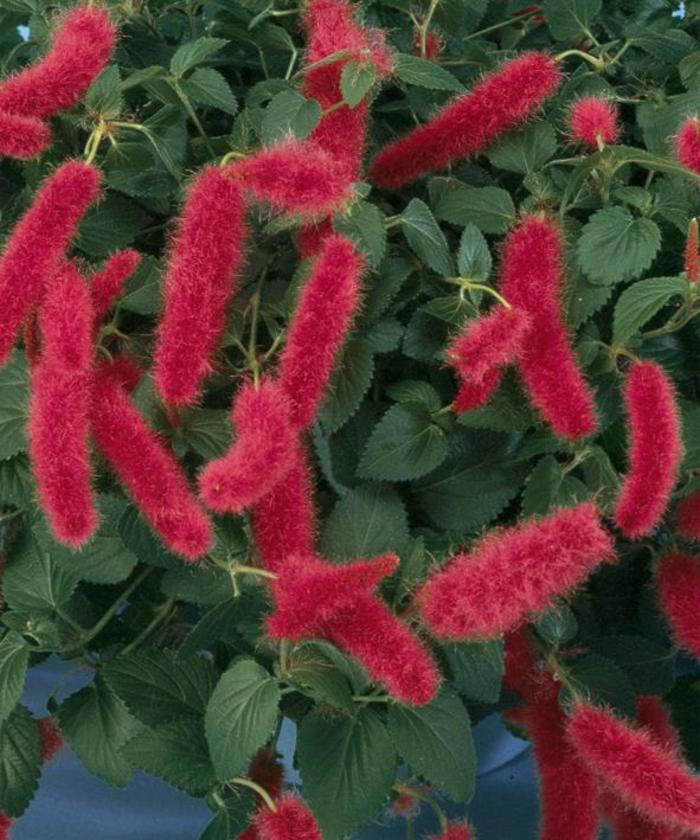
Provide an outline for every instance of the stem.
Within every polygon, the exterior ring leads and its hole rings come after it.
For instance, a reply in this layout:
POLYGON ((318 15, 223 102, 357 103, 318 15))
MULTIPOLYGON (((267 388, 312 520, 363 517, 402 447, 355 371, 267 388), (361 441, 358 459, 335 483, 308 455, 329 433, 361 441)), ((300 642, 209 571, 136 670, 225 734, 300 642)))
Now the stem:
POLYGON ((437 7, 439 0, 430 0, 430 5, 425 19, 419 28, 420 34, 420 41, 421 57, 426 60, 427 50, 427 35, 430 24, 437 7))
POLYGON ((245 565, 233 564, 229 567, 234 574, 242 573, 240 574, 248 574, 269 579, 277 579, 278 575, 275 573, 253 566, 245 565))
POLYGON ((175 603, 175 599, 171 598, 164 602, 157 608, 156 613, 153 618, 149 623, 133 641, 120 651, 120 655, 128 655, 140 647, 142 643, 146 641, 152 633, 171 613, 172 608, 175 603))
POLYGON ((265 803, 268 808, 274 812, 276 812, 277 808, 275 803, 267 791, 261 786, 252 780, 242 777, 236 777, 231 780, 231 784, 248 787, 254 791, 265 803))
POLYGON ((489 286, 461 277, 454 278, 445 278, 445 281, 457 285, 463 289, 481 291, 492 296, 501 304, 508 309, 512 309, 512 305, 497 291, 489 286))
POLYGON ((581 58, 589 63, 598 71, 602 71, 606 65, 603 60, 580 50, 574 49, 569 49, 555 56, 554 61, 559 62, 563 61, 566 57, 575 56, 581 58))
POLYGON ((391 698, 387 695, 353 695, 352 697, 353 701, 357 702, 370 703, 375 702, 386 703, 390 702, 391 698))
POLYGON ((222 167, 226 166, 229 162, 229 160, 236 159, 242 159, 248 156, 245 152, 230 151, 223 156, 221 160, 219 165, 222 167))
POLYGON ((403 794, 411 796, 429 805, 435 813, 439 822, 441 832, 445 832, 448 827, 448 820, 446 815, 443 810, 434 798, 422 790, 395 780, 393 787, 397 792, 403 794))
POLYGON ((11 520, 24 513, 25 512, 21 509, 0 515, 0 523, 11 520))
POLYGON ((193 107, 189 98, 181 88, 179 84, 174 78, 170 80, 171 85, 180 99, 196 129, 204 141, 208 152, 213 157, 215 153, 208 136, 205 131, 193 107))
POLYGON ((463 40, 466 41, 476 38, 517 22, 525 20, 536 15, 541 14, 540 10, 530 10, 511 17, 507 19, 466 36, 463 40))

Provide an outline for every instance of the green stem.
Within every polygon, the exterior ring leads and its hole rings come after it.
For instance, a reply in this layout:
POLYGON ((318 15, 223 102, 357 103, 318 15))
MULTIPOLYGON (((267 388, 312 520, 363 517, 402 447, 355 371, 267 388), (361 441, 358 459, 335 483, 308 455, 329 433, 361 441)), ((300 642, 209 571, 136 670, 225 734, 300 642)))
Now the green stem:
POLYGON ((170 80, 171 85, 182 102, 189 117, 205 143, 208 153, 213 157, 215 153, 208 136, 205 131, 194 109, 188 96, 181 88, 177 80, 173 79, 170 80))
POLYGON ((231 784, 247 787, 253 790, 265 803, 268 808, 274 812, 277 810, 276 804, 265 788, 251 780, 243 777, 236 777, 231 780, 231 784))
POLYGON ((175 603, 174 599, 170 598, 161 604, 157 609, 153 618, 135 639, 130 642, 120 653, 120 655, 126 656, 138 649, 151 635, 156 628, 169 616, 175 603))
POLYGON ((233 564, 229 567, 234 574, 248 574, 269 579, 277 579, 278 575, 275 573, 253 566, 238 564, 233 564))
POLYGON ((467 290, 481 291, 492 296, 507 309, 512 309, 512 305, 497 291, 491 287, 484 284, 473 281, 468 278, 458 277, 454 278, 445 278, 445 281, 457 285, 461 288, 467 290))
POLYGON ((447 829, 449 824, 446 814, 437 802, 431 795, 424 791, 401 782, 395 781, 393 787, 398 793, 411 796, 429 805, 435 813, 438 819, 441 831, 444 833, 447 829))
POLYGON ((466 41, 477 38, 481 36, 518 22, 523 21, 536 15, 542 13, 537 10, 530 10, 511 17, 507 19, 466 36, 463 40, 466 41))
POLYGON ((606 66, 605 61, 580 50, 574 49, 569 49, 557 55, 554 60, 557 62, 561 62, 566 58, 572 56, 578 57, 586 61, 598 71, 602 71, 606 66))
POLYGON ((353 695, 352 699, 356 702, 369 703, 377 702, 380 703, 389 703, 391 698, 387 695, 353 695))
POLYGON ((425 19, 421 25, 419 30, 420 32, 420 41, 421 57, 426 60, 427 52, 427 35, 429 27, 439 2, 439 0, 430 0, 429 8, 425 19))

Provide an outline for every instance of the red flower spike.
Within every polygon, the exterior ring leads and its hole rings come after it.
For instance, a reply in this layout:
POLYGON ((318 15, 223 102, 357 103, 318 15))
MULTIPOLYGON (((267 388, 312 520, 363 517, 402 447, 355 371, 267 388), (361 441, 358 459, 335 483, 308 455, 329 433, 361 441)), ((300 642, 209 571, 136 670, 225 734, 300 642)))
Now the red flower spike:
POLYGON ((467 93, 457 98, 440 111, 433 119, 381 150, 372 163, 370 170, 370 180, 380 187, 391 189, 399 188, 428 172, 441 170, 453 163, 481 153, 500 136, 527 120, 557 88, 561 77, 554 60, 543 53, 529 52, 509 61, 495 71, 486 75, 467 93))
MULTIPOLYGON (((614 833, 615 840, 680 840, 689 836, 685 833, 677 831, 664 823, 650 820, 637 813, 635 809, 619 801, 612 792, 604 788, 601 792, 602 805, 614 833)), ((677 733, 672 724, 668 710, 658 698, 650 696, 640 696, 637 700, 637 724, 646 728, 659 744, 675 752, 679 758, 681 756, 677 733)))
POLYGON ((669 553, 662 558, 656 573, 660 606, 678 643, 700 660, 700 624, 697 619, 700 614, 700 559, 686 554, 676 553, 669 553))
POLYGON ((302 259, 306 259, 317 255, 322 248, 325 240, 334 233, 331 221, 327 219, 319 223, 302 226, 299 230, 297 238, 297 248, 302 259))
POLYGON ((213 540, 211 524, 197 502, 177 461, 161 440, 146 424, 129 399, 109 365, 101 365, 96 379, 92 409, 92 429, 96 444, 152 527, 171 550, 189 560, 195 560, 207 552, 213 540))
POLYGON ((0 299, 4 303, 0 309, 0 366, 6 362, 21 326, 41 296, 46 280, 56 269, 88 206, 97 196, 100 176, 98 170, 90 165, 75 161, 69 161, 61 166, 44 182, 31 206, 14 228, 0 260, 0 299))
POLYGON ((224 329, 227 305, 235 292, 235 280, 243 262, 243 247, 246 234, 244 222, 244 203, 239 183, 217 167, 208 167, 201 172, 191 184, 177 229, 170 245, 168 263, 164 279, 164 312, 158 329, 155 351, 155 385, 164 401, 173 405, 187 405, 196 401, 204 378, 211 370, 211 357, 224 329))
MULTIPOLYGON (((444 50, 444 41, 438 34, 433 31, 426 32, 425 47, 425 58, 430 61, 437 61, 444 50)), ((413 53, 421 58, 421 40, 420 31, 415 30, 413 40, 413 53)))
POLYGON ((0 110, 0 155, 22 159, 29 159, 37 156, 47 148, 51 141, 50 131, 46 124, 39 120, 34 118, 10 113, 0 110))
POLYGON ((293 425, 300 430, 308 427, 313 420, 320 404, 338 352, 346 336, 359 300, 360 278, 363 268, 363 259, 350 240, 340 235, 334 235, 325 239, 321 251, 301 292, 295 313, 288 330, 286 343, 279 362, 279 382, 291 402, 293 425))
POLYGON ((568 739, 589 767, 619 798, 648 819, 697 835, 700 830, 700 779, 679 761, 674 751, 665 744, 659 743, 646 728, 633 727, 615 717, 612 713, 580 702, 574 709, 567 725, 568 739))
POLYGON ((92 301, 96 322, 101 321, 114 303, 124 283, 135 271, 141 259, 141 254, 128 248, 117 252, 110 256, 101 270, 93 274, 90 281, 90 286, 92 301))
POLYGON ((559 229, 551 220, 527 215, 505 240, 502 260, 500 290, 512 305, 525 311, 530 319, 530 328, 527 332, 518 357, 520 373, 534 405, 559 436, 575 440, 591 434, 595 429, 596 421, 592 394, 580 370, 574 353, 570 345, 562 315, 563 269, 563 248, 559 229))
POLYGON ((207 464, 199 478, 200 496, 208 508, 221 512, 238 512, 258 501, 272 489, 293 465, 296 447, 296 437, 289 422, 289 402, 276 382, 264 381, 257 386, 246 382, 236 396, 231 417, 236 431, 236 440, 224 456, 207 464))
POLYGON ((313 550, 315 531, 315 519, 310 476, 303 448, 298 444, 290 471, 252 508, 252 527, 254 539, 261 564, 267 569, 273 571, 279 570, 290 556, 311 554, 313 550))
POLYGON ((634 364, 628 373, 624 391, 624 398, 629 426, 629 467, 614 510, 614 521, 627 538, 636 538, 647 535, 658 524, 664 513, 674 486, 683 452, 680 425, 673 384, 663 369, 655 362, 645 361, 634 364))
POLYGON ((591 96, 579 99, 571 106, 568 117, 568 125, 572 140, 597 150, 600 144, 613 144, 618 141, 619 131, 617 109, 612 103, 601 97, 591 96))
POLYGON ((287 558, 283 575, 271 584, 276 610, 267 623, 272 637, 298 639, 309 637, 325 638, 359 660, 373 680, 384 684, 388 692, 399 701, 411 705, 421 705, 430 701, 436 693, 440 678, 436 668, 425 648, 403 623, 376 597, 371 594, 381 579, 395 569, 396 557, 386 556, 374 561, 360 561, 340 566, 327 563, 312 555, 287 558))
POLYGON ((573 508, 563 509, 542 519, 531 519, 511 528, 496 530, 478 542, 469 554, 458 554, 447 566, 428 579, 418 598, 427 626, 439 638, 450 640, 493 637, 514 628, 530 614, 547 610, 555 597, 565 594, 583 581, 599 562, 614 560, 612 537, 602 527, 595 504, 589 502, 573 508))
POLYGON ((225 169, 229 177, 240 180, 244 190, 258 201, 266 202, 276 211, 317 218, 338 212, 351 197, 351 184, 348 180, 341 165, 318 145, 309 141, 289 141, 263 150, 225 169))
POLYGON ((110 22, 108 13, 103 7, 76 7, 61 18, 47 55, 36 64, 7 79, 0 84, 0 110, 28 117, 45 118, 78 102, 93 81, 105 67, 114 49, 117 29, 110 22))
POLYGON ((50 281, 39 311, 39 325, 43 341, 43 352, 31 375, 32 390, 28 424, 29 452, 39 499, 55 537, 60 541, 76 549, 94 533, 98 520, 92 491, 89 441, 90 423, 89 409, 92 383, 92 332, 93 316, 88 288, 82 277, 72 265, 65 263, 50 281))
POLYGON ((530 689, 537 661, 527 628, 523 625, 507 634, 505 638, 504 653, 504 672, 503 683, 505 687, 526 697, 530 689))
POLYGON ((451 823, 442 831, 438 835, 433 835, 428 840, 474 840, 475 836, 470 826, 462 822, 457 823, 451 823))
POLYGON ((304 802, 294 795, 287 795, 276 801, 276 810, 265 808, 258 811, 253 822, 260 840, 323 840, 321 833, 311 812, 304 802))
POLYGON ((0 813, 0 840, 10 840, 10 834, 13 822, 11 819, 0 813))
MULTIPOLYGON (((276 799, 281 795, 284 778, 284 769, 279 760, 280 756, 273 746, 263 748, 257 752, 248 770, 247 777, 265 789, 272 798, 276 799)), ((262 804, 261 799, 258 804, 262 804)))
POLYGON ((502 372, 498 369, 492 369, 480 380, 466 380, 461 383, 452 405, 453 410, 457 413, 463 413, 479 407, 487 402, 493 395, 500 384, 502 377, 502 372))
POLYGON ((63 737, 56 727, 54 718, 50 717, 44 717, 36 721, 40 736, 42 761, 46 762, 50 762, 63 745, 63 737))
POLYGON ((700 262, 699 239, 698 221, 697 217, 693 217, 689 222, 684 255, 684 268, 686 276, 689 282, 696 283, 700 277, 700 262))
POLYGON ((566 717, 559 704, 560 684, 548 673, 539 673, 533 678, 526 692, 527 701, 523 711, 522 722, 532 742, 539 780, 541 809, 540 840, 595 840, 599 832, 599 820, 597 808, 598 789, 594 775, 588 770, 577 753, 572 750, 566 736, 566 717))
POLYGON ((696 173, 700 173, 700 118, 696 117, 691 117, 684 122, 676 138, 676 155, 679 162, 696 173))
POLYGON ((687 539, 696 541, 700 540, 700 491, 696 491, 681 501, 678 507, 677 514, 677 527, 680 534, 687 539))
POLYGON ((144 373, 136 361, 125 355, 120 355, 107 362, 103 362, 101 368, 101 374, 105 377, 109 378, 128 393, 132 393, 138 385, 144 373))

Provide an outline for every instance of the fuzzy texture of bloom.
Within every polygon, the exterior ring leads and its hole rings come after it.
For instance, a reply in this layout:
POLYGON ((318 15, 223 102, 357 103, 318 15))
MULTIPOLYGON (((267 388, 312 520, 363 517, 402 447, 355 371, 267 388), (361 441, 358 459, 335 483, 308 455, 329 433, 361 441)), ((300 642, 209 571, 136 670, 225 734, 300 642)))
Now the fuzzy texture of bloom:
POLYGON ((0 366, 6 362, 23 322, 39 300, 46 282, 56 269, 77 228, 78 224, 89 205, 97 197, 100 177, 98 169, 82 162, 70 161, 60 166, 42 185, 32 205, 16 225, 10 236, 0 261, 0 366))
POLYGON ((114 371, 109 364, 102 364, 97 372, 92 405, 92 425, 93 435, 97 446, 150 524, 171 550, 190 561, 200 557, 211 547, 213 537, 211 524, 197 502, 180 467, 172 453, 153 431, 148 427, 120 384, 121 370, 114 371))
POLYGON ((208 167, 201 172, 190 186, 182 213, 169 248, 168 262, 164 278, 164 312, 158 328, 154 353, 155 365, 154 377, 157 390, 167 404, 186 405, 196 401, 204 378, 211 370, 211 358, 224 329, 227 305, 235 292, 235 279, 243 262, 246 231, 244 221, 245 206, 239 182, 229 177, 218 167, 208 167))
POLYGON ((318 223, 313 223, 302 226, 299 230, 297 237, 297 249, 301 258, 306 259, 315 256, 321 249, 325 240, 334 233, 332 225, 329 218, 318 223))
MULTIPOLYGON (((427 31, 425 39, 425 59, 431 61, 437 61, 444 50, 445 45, 442 37, 434 31, 427 31)), ((416 29, 414 33, 412 45, 414 54, 421 58, 422 47, 420 30, 416 29)))
POLYGON ((697 618, 700 614, 700 559, 686 554, 678 553, 668 553, 661 560, 656 572, 656 579, 661 609, 669 624, 677 642, 700 660, 700 623, 697 618))
POLYGON ((251 382, 245 383, 236 396, 232 412, 232 420, 236 433, 236 440, 224 455, 206 465, 199 478, 200 496, 209 509, 221 512, 238 512, 258 501, 272 489, 294 464, 297 439, 289 420, 289 401, 277 383, 270 380, 263 380, 257 387, 251 382))
POLYGON ((553 59, 542 52, 529 52, 507 62, 495 71, 485 75, 471 90, 446 105, 434 118, 382 149, 374 159, 370 169, 370 180, 378 186, 389 189, 399 188, 428 172, 442 170, 450 164, 479 154, 499 137, 525 121, 556 91, 560 81, 560 73, 553 59))
POLYGON ((503 685, 510 690, 520 693, 524 697, 528 694, 537 662, 533 646, 526 626, 522 625, 506 635, 504 641, 504 668, 503 685))
POLYGON ((569 340, 562 314, 563 272, 563 247, 559 229, 553 221, 537 216, 526 216, 506 238, 502 257, 500 291, 513 307, 523 309, 530 318, 530 326, 522 343, 518 359, 520 373, 534 405, 559 436, 575 440, 591 434, 596 425, 593 397, 580 369, 569 340))
POLYGON ((695 172, 700 174, 700 118, 696 117, 691 117, 686 120, 681 127, 676 137, 675 146, 677 159, 683 165, 695 172))
POLYGON ((587 96, 579 99, 572 104, 568 116, 568 126, 572 139, 577 142, 594 149, 598 149, 599 144, 613 144, 618 140, 619 130, 617 110, 613 103, 601 97, 593 96, 587 96))
POLYGON ((513 527, 495 530, 476 543, 470 553, 458 555, 429 578, 419 595, 419 601, 427 626, 437 637, 452 640, 493 637, 512 629, 528 615, 540 612, 551 606, 554 598, 565 594, 582 582, 599 562, 614 560, 612 538, 602 526, 595 504, 588 502, 572 508, 562 509, 542 519, 529 519, 513 527))
POLYGON ((321 833, 311 812, 306 804, 295 795, 286 795, 275 802, 276 810, 265 808, 259 810, 254 819, 254 825, 260 840, 323 840, 321 833))
POLYGON ((227 176, 240 182, 243 190, 257 200, 268 204, 273 210, 313 218, 317 218, 338 212, 351 196, 351 185, 346 176, 342 165, 337 162, 333 156, 311 141, 287 141, 260 151, 226 168, 227 176))
POLYGON ((13 821, 11 819, 0 813, 0 840, 10 840, 10 833, 12 826, 13 821))
POLYGON ((698 220, 696 216, 689 221, 684 256, 684 268, 686 276, 689 282, 696 283, 700 277, 700 258, 699 229, 698 220))
MULTIPOLYGON (((613 829, 615 840, 681 840, 688 837, 687 833, 682 833, 662 822, 650 820, 640 814, 633 808, 618 800, 616 796, 604 787, 600 792, 602 806, 613 829)), ((637 700, 637 723, 648 730, 658 743, 674 751, 680 757, 680 746, 677 733, 672 724, 669 712, 658 698, 651 696, 640 696, 637 700)))
POLYGON ((53 533, 58 540, 74 548, 80 547, 94 532, 98 521, 92 489, 89 440, 90 430, 90 409, 93 363, 92 331, 93 315, 88 286, 72 264, 64 263, 50 281, 39 310, 39 325, 43 346, 41 358, 32 370, 28 430, 30 459, 36 482, 39 501, 46 514, 53 533))
POLYGON ((695 491, 679 503, 677 511, 677 528, 679 533, 685 538, 696 541, 700 540, 700 491, 695 491))
POLYGON ((312 487, 305 452, 299 443, 295 451, 292 466, 283 478, 252 507, 252 531, 260 563, 268 570, 277 571, 291 555, 306 555, 313 551, 315 532, 315 514, 312 499, 312 487))
POLYGON ((38 719, 36 722, 40 737, 42 761, 46 762, 51 761, 63 745, 63 737, 56 727, 54 718, 49 716, 38 719))
POLYGON ((463 822, 451 823, 442 831, 436 835, 431 835, 430 840, 474 840, 474 835, 469 825, 463 822))
POLYGON ((313 554, 287 558, 283 574, 271 583, 275 611, 268 621, 268 630, 273 637, 297 640, 308 637, 326 639, 359 660, 372 679, 383 684, 391 695, 400 702, 415 706, 427 703, 435 696, 440 680, 439 673, 427 650, 402 621, 393 614, 374 592, 381 580, 395 570, 398 560, 394 555, 389 555, 370 561, 361 560, 342 565, 328 563, 313 554))
POLYGON ((452 407, 458 412, 469 410, 487 401, 500 383, 500 369, 516 358, 529 327, 529 318, 523 310, 498 306, 489 313, 470 322, 452 342, 446 352, 446 357, 462 383, 452 407))
POLYGON ((22 159, 34 158, 47 148, 51 140, 50 130, 41 120, 0 110, 0 156, 7 156, 22 159))
POLYGON ((293 425, 300 430, 309 426, 313 420, 320 404, 338 352, 345 339, 358 303, 360 291, 360 279, 364 263, 362 257, 349 239, 337 234, 326 239, 300 295, 294 315, 288 329, 286 343, 280 359, 278 375, 280 384, 291 403, 291 417, 293 425))
POLYGON ((590 769, 623 801, 642 815, 653 821, 661 822, 680 830, 700 834, 700 778, 695 777, 690 769, 683 765, 671 747, 656 740, 648 728, 631 726, 615 717, 611 712, 580 702, 574 708, 567 724, 567 734, 572 745, 579 753, 590 769))
POLYGON ((629 440, 628 469, 614 511, 614 521, 627 538, 644 537, 657 526, 664 513, 674 486, 683 452, 680 423, 673 383, 660 365, 650 360, 634 363, 627 376, 624 389, 624 402, 628 418, 629 440))
POLYGON ((135 271, 141 259, 140 254, 132 249, 125 249, 112 254, 105 263, 102 269, 94 273, 90 280, 90 286, 92 301, 96 322, 100 321, 112 306, 124 283, 135 271))
POLYGON ((49 51, 38 63, 3 81, 0 85, 0 110, 28 117, 45 118, 78 102, 93 81, 105 67, 114 49, 117 29, 112 25, 106 9, 97 6, 73 8, 63 16, 53 37, 49 51))

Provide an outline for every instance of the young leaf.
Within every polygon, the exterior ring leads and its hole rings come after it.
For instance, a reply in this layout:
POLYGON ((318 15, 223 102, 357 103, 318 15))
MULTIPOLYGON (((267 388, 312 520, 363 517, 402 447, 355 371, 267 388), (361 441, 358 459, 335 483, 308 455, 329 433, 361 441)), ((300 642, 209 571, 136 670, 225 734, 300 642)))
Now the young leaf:
POLYGON ((306 99, 294 90, 284 90, 273 97, 265 111, 262 124, 261 131, 263 141, 269 145, 291 134, 298 139, 304 139, 311 133, 318 123, 321 117, 321 107, 315 99, 306 99))
POLYGON ((401 215, 403 233, 409 245, 416 255, 437 273, 445 276, 451 274, 453 270, 453 266, 447 242, 443 233, 428 206, 421 199, 413 198, 401 215))
POLYGON ((341 93, 345 102, 352 108, 356 107, 365 97, 376 80, 376 69, 374 63, 366 61, 359 61, 353 60, 346 63, 342 70, 340 83, 341 93))
POLYGON ((465 227, 461 237, 457 260, 458 271, 460 276, 483 284, 488 280, 492 266, 492 260, 488 245, 485 238, 477 226, 470 222, 465 227))

